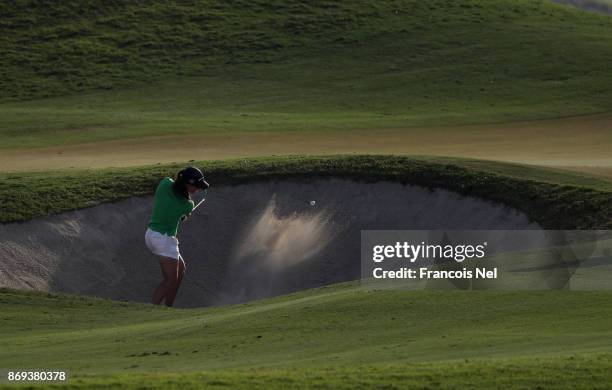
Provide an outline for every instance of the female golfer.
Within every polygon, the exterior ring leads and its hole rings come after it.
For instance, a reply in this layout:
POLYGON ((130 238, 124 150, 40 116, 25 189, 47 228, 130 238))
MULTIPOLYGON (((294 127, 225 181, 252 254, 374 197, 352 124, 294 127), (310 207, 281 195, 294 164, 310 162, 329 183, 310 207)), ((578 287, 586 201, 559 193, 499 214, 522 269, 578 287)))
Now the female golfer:
POLYGON ((152 299, 152 304, 161 304, 163 300, 166 306, 173 306, 176 295, 186 269, 185 263, 179 252, 177 234, 179 221, 186 219, 194 209, 194 203, 191 199, 191 195, 197 191, 206 189, 210 186, 204 179, 203 173, 197 168, 189 166, 178 172, 175 181, 168 177, 161 180, 155 192, 152 216, 145 235, 145 242, 148 249, 154 254, 160 257, 159 259, 163 280, 155 290, 152 299))

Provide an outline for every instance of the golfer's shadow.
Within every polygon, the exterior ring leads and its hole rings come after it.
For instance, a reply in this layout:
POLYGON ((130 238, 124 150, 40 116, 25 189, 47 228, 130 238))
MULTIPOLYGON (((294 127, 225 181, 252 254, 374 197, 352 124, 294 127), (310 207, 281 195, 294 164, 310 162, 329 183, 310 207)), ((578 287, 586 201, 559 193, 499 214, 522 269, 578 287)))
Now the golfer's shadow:
POLYGON ((238 260, 234 260, 227 273, 223 289, 219 294, 224 304, 239 303, 251 300, 269 297, 278 294, 280 289, 279 285, 283 279, 282 274, 284 273, 282 269, 274 270, 267 265, 265 252, 255 254, 242 257, 238 260))

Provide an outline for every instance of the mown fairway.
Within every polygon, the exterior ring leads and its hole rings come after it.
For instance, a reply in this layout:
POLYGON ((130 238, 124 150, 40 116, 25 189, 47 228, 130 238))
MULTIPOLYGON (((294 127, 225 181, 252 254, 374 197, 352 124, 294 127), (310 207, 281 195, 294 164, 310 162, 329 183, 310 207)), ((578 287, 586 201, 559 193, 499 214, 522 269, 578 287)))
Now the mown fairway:
POLYGON ((612 157, 609 151, 612 140, 612 116, 607 114, 598 116, 503 124, 481 125, 472 126, 421 127, 386 129, 351 129, 327 131, 241 132, 223 131, 213 134, 173 135, 91 142, 81 144, 25 149, 18 148, 4 151, 0 155, 0 166, 9 172, 42 171, 50 169, 81 168, 127 167, 154 163, 165 163, 205 159, 209 160, 279 155, 328 154, 377 154, 451 156, 505 161, 557 167, 604 177, 612 177, 612 157))
POLYGON ((608 175, 612 166, 607 148, 612 142, 610 115, 547 121, 538 120, 609 112, 612 93, 609 65, 612 61, 612 19, 539 0, 434 0, 425 2, 404 0, 397 2, 234 2, 230 4, 203 1, 189 7, 156 3, 116 6, 94 1, 78 7, 64 4, 26 8, 5 4, 3 10, 0 68, 3 72, 0 89, 0 167, 12 171, 72 167, 128 166, 148 163, 280 154, 368 152, 459 156, 575 167, 608 175))
POLYGON ((332 388, 370 385, 385 386, 427 385, 448 388, 461 385, 488 386, 502 385, 517 388, 527 385, 569 388, 607 383, 611 378, 612 356, 612 330, 609 326, 611 293, 605 292, 514 292, 368 291, 349 283, 248 304, 220 308, 181 310, 74 297, 16 293, 4 290, 1 295, 3 332, 0 336, 0 365, 7 368, 46 367, 69 368, 76 380, 72 385, 126 383, 136 386, 141 382, 158 387, 200 384, 272 387, 281 388, 288 383, 332 388))

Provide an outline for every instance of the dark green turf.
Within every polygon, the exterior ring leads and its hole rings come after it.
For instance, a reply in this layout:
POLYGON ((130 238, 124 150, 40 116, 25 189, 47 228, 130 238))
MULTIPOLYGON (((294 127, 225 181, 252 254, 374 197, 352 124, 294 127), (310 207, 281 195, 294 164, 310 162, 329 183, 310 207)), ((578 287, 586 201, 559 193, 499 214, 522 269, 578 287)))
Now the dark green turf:
POLYGON ((197 1, 186 5, 159 1, 127 2, 93 1, 76 2, 55 1, 49 2, 2 2, 2 49, 5 54, 0 65, 8 77, 3 78, 2 91, 4 97, 30 97, 59 94, 94 88, 109 88, 131 82, 156 80, 161 76, 188 74, 198 75, 210 66, 246 62, 251 63, 266 62, 270 58, 279 58, 291 48, 341 40, 345 33, 353 41, 370 29, 377 30, 382 23, 381 17, 384 11, 372 4, 318 2, 308 5, 295 1, 197 1))
MULTIPOLYGON (((148 82, 170 75, 199 75, 213 65, 285 61, 300 50, 337 44, 354 46, 353 57, 359 57, 362 50, 375 50, 370 39, 387 35, 387 41, 398 44, 396 53, 385 53, 385 61, 392 56, 400 61, 388 64, 400 72, 421 70, 424 64, 437 68, 447 77, 453 77, 449 69, 470 70, 475 75, 486 73, 491 79, 528 78, 554 85, 554 81, 571 83, 583 77, 582 82, 608 80, 603 73, 612 52, 605 44, 612 38, 609 19, 558 6, 543 0, 430 0, 426 2, 413 0, 364 2, 340 1, 315 1, 306 3, 293 0, 241 1, 198 1, 185 5, 151 0, 137 3, 90 0, 77 2, 3 2, 0 9, 2 33, 0 67, 4 73, 0 90, 3 98, 28 98, 98 88, 107 88, 139 80, 148 82)), ((374 57, 372 62, 386 62, 374 57)))
MULTIPOLYGON (((314 369, 310 368, 231 370, 218 371, 127 374, 121 373, 105 375, 77 375, 63 385, 39 385, 34 388, 65 389, 110 389, 115 388, 141 390, 145 388, 162 390, 171 389, 183 390, 188 389, 273 389, 284 390, 289 388, 310 389, 463 389, 563 389, 571 390, 586 389, 605 389, 612 380, 612 354, 595 354, 548 358, 490 359, 466 360, 437 363, 384 364, 350 367, 314 369)), ((0 383, 0 388, 17 388, 13 385, 3 387, 0 383)))
POLYGON ((468 386, 483 388, 505 387, 514 388, 591 388, 609 383, 612 365, 611 292, 550 291, 546 292, 424 291, 373 291, 360 289, 356 283, 345 283, 247 304, 218 308, 179 310, 71 296, 0 290, 0 320, 4 326, 0 338, 0 367, 19 369, 36 368, 68 368, 73 376, 72 388, 127 385, 161 388, 193 388, 199 384, 245 388, 282 388, 287 386, 335 388, 404 387, 453 388, 468 386))
POLYGON ((0 116, 0 147, 8 149, 38 147, 167 134, 205 134, 244 131, 318 131, 500 122, 568 116, 612 110, 612 79, 608 77, 612 54, 612 18, 586 13, 545 0, 412 0, 364 2, 346 1, 199 1, 190 6, 156 1, 112 3, 92 0, 84 2, 0 3, 0 116))
MULTIPOLYGON (((205 170, 207 177, 213 186, 238 183, 275 178, 307 178, 336 176, 368 181, 390 180, 430 187, 443 188, 463 194, 501 202, 524 212, 545 227, 562 229, 581 228, 606 228, 612 226, 612 184, 608 181, 574 173, 551 169, 474 160, 400 157, 396 156, 334 156, 328 157, 284 157, 204 162, 193 162, 205 170)), ((152 195, 159 180, 166 176, 172 176, 185 165, 173 164, 131 168, 92 170, 76 170, 36 173, 0 174, 0 222, 13 222, 132 197, 152 195)))

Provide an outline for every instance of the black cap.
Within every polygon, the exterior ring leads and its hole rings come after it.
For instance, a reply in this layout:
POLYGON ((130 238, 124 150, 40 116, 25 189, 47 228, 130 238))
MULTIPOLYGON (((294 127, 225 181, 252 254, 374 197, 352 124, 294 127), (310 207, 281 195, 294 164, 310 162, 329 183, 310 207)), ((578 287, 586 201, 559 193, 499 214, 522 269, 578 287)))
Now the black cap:
POLYGON ((182 170, 178 173, 178 179, 183 181, 196 187, 202 189, 209 189, 209 184, 204 180, 204 176, 201 170, 197 168, 192 166, 188 166, 182 170))

